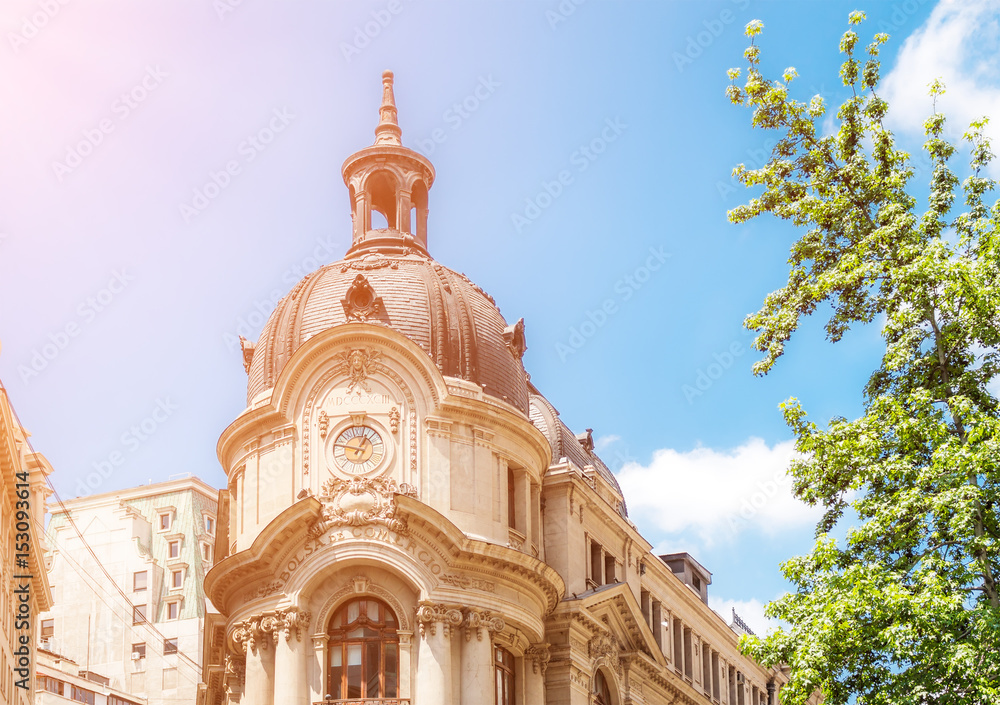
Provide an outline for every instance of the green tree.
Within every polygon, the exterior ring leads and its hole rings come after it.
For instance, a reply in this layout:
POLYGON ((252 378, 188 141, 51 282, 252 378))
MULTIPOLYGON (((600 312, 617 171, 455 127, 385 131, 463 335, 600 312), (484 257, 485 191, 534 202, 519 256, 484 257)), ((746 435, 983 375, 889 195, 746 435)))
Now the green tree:
POLYGON ((791 68, 777 81, 762 76, 758 40, 763 24, 750 22, 745 83, 738 85, 740 69, 729 70, 731 102, 752 109, 752 126, 779 133, 769 163, 758 169, 735 168, 740 181, 761 193, 728 214, 735 224, 769 213, 805 230, 791 248, 788 284, 767 296, 761 309, 744 322, 758 334, 753 346, 764 354, 753 373, 763 376, 773 367, 803 316, 830 309, 825 334, 835 343, 856 323, 881 325, 885 354, 864 388, 863 415, 853 421, 838 417, 821 429, 794 398, 781 405, 800 454, 790 469, 797 497, 824 508, 812 552, 781 565, 794 590, 768 606, 767 613, 788 625, 764 638, 744 637, 743 649, 764 664, 788 663, 791 682, 781 691, 783 705, 803 703, 819 690, 829 703, 1000 703, 1000 493, 1000 408, 988 388, 1000 370, 1000 204, 986 204, 996 185, 985 173, 993 156, 983 131, 987 119, 974 123, 964 137, 971 167, 962 184, 948 163, 959 148, 945 138, 945 119, 935 107, 944 86, 932 85, 924 146, 933 167, 925 206, 908 193, 916 169, 883 123, 889 107, 877 92, 880 76, 879 50, 889 37, 878 33, 859 59, 857 27, 865 15, 855 11, 839 44, 845 58, 839 74, 850 95, 836 113, 835 134, 822 134, 827 107, 819 95, 806 104, 790 98, 791 68), (847 532, 842 542, 829 536, 837 526, 847 532))

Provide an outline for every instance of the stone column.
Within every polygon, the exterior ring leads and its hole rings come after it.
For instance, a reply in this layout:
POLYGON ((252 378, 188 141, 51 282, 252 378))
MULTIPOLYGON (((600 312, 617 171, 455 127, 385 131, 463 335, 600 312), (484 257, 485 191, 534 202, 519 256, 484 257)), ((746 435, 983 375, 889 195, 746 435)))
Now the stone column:
POLYGON ((531 645, 525 652, 525 702, 534 705, 544 705, 545 699, 545 675, 550 657, 549 645, 545 642, 531 645))
POLYGON ((505 624, 502 618, 488 611, 469 608, 466 612, 463 625, 464 639, 461 648, 461 705, 479 705, 490 702, 493 697, 494 685, 493 647, 492 638, 493 634, 504 629, 505 624))
POLYGON ((425 601, 420 603, 416 616, 419 625, 420 639, 418 654, 415 701, 419 703, 431 703, 435 705, 453 705, 452 690, 451 637, 452 631, 462 623, 463 617, 460 610, 425 601))
POLYGON ((398 630, 397 634, 399 638, 399 672, 398 697, 403 700, 408 700, 411 696, 412 685, 413 681, 412 658, 412 652, 411 652, 413 632, 398 630))
POLYGON ((307 678, 306 645, 303 640, 304 632, 308 624, 310 615, 295 608, 279 611, 275 616, 275 629, 273 636, 275 655, 274 688, 274 705, 306 705, 309 701, 309 692, 307 678))
POLYGON ((273 651, 267 647, 270 637, 267 618, 253 617, 238 624, 233 637, 240 646, 245 655, 245 671, 243 693, 240 705, 273 705, 273 674, 274 670, 273 651))

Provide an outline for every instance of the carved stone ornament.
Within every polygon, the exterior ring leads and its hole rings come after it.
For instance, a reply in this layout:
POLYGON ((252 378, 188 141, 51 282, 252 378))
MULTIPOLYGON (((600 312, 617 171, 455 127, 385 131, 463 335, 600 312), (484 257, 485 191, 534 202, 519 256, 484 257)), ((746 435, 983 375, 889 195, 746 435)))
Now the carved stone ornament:
POLYGON ((365 322, 372 318, 385 317, 386 311, 382 298, 378 296, 363 274, 358 274, 347 291, 342 303, 345 315, 348 321, 358 321, 365 322))
POLYGON ((396 505, 395 496, 399 494, 412 497, 418 496, 415 486, 404 483, 397 485, 394 479, 383 477, 373 478, 354 478, 347 480, 332 478, 325 483, 319 498, 323 505, 322 516, 309 530, 310 536, 318 536, 332 528, 343 526, 358 526, 379 524, 398 534, 405 534, 407 529, 405 520, 395 519, 396 505))
POLYGON ((394 406, 390 411, 389 416, 390 429, 392 434, 397 434, 399 429, 400 413, 398 408, 394 406))
POLYGON ((251 342, 241 335, 240 334, 239 339, 242 352, 244 366, 247 374, 249 374, 255 349, 255 344, 251 342))
POLYGON ((304 631, 307 629, 311 616, 309 612, 303 611, 295 608, 278 611, 277 616, 281 623, 285 640, 290 641, 293 633, 296 641, 300 640, 304 631))
POLYGON ((608 659, 609 663, 614 665, 618 664, 620 650, 617 639, 611 635, 607 634, 603 634, 592 637, 588 644, 588 651, 590 658, 595 659, 604 657, 608 659))
POLYGON ((329 417, 326 411, 320 410, 318 418, 319 434, 322 439, 326 438, 328 434, 329 422, 329 417))
POLYGON ((532 664, 533 673, 538 674, 545 675, 551 655, 549 644, 534 644, 525 650, 525 656, 532 664))
POLYGON ((338 373, 346 372, 349 376, 348 393, 353 392, 355 388, 359 386, 366 392, 372 392, 367 382, 373 366, 381 357, 381 353, 370 348, 341 352, 336 355, 338 362, 336 369, 338 373))
POLYGON ((506 625, 502 617, 487 610, 482 610, 471 608, 466 609, 463 626, 465 633, 466 641, 470 641, 472 636, 476 636, 477 640, 482 641, 484 629, 491 634, 503 631, 506 625))
POLYGON ((416 613, 416 619, 421 637, 435 636, 438 623, 442 624, 443 636, 447 638, 451 636, 452 630, 461 625, 464 619, 462 611, 456 607, 430 602, 421 602, 416 613))
POLYGON ((505 342, 512 355, 518 360, 522 359, 527 348, 525 336, 525 328, 524 319, 520 318, 515 324, 506 327, 503 334, 505 342))

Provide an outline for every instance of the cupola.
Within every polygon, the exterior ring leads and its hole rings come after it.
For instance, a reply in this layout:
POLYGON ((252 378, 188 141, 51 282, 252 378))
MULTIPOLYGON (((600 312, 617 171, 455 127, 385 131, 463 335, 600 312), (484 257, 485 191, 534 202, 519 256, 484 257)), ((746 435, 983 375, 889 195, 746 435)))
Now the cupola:
POLYGON ((386 70, 383 74, 383 92, 379 123, 375 130, 375 144, 351 155, 342 167, 344 181, 348 188, 353 220, 352 245, 347 256, 364 251, 376 251, 384 254, 414 251, 427 254, 428 193, 436 174, 429 160, 422 155, 402 145, 393 90, 393 73, 386 70))

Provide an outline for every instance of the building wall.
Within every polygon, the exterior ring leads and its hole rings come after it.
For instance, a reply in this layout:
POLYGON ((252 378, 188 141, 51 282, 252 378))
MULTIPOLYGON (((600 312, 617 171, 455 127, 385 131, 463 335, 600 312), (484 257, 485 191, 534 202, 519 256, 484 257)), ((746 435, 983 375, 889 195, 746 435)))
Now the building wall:
POLYGON ((115 689, 147 698, 149 703, 194 702, 201 678, 202 640, 206 609, 202 584, 213 557, 216 523, 216 492, 195 477, 72 500, 53 506, 48 532, 50 547, 49 579, 54 587, 54 606, 42 618, 52 621, 53 633, 47 648, 106 678, 115 689), (180 571, 179 586, 173 586, 173 571, 180 571), (145 607, 145 619, 134 611, 134 606, 145 607), (136 574, 145 574, 145 582, 136 582, 136 574), (176 638, 176 654, 167 642, 176 638), (161 516, 169 516, 168 525, 161 525, 161 516), (176 543, 176 555, 171 555, 171 543, 176 543), (171 615, 171 604, 176 604, 176 615, 171 615))
POLYGON ((33 453, 27 441, 27 436, 16 417, 5 389, 0 384, 0 703, 22 704, 31 702, 30 694, 34 676, 34 657, 39 631, 39 614, 51 605, 51 596, 45 574, 43 556, 45 549, 43 523, 47 492, 45 477, 53 471, 43 456, 33 453))

